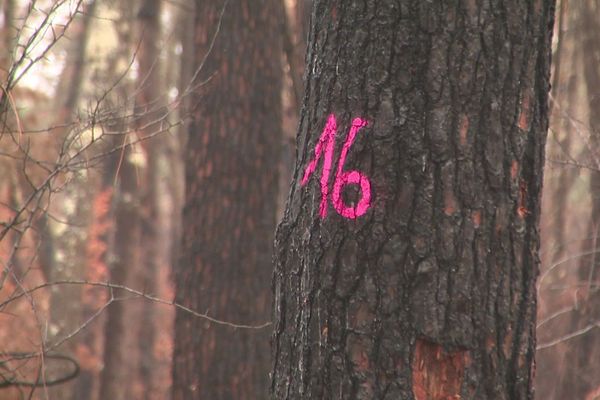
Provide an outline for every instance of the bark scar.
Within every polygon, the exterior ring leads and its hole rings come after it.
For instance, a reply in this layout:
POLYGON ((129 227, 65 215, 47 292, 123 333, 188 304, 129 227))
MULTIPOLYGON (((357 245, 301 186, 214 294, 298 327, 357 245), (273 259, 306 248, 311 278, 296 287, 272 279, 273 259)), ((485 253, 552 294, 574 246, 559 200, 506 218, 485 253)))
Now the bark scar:
POLYGON ((529 94, 525 93, 522 100, 521 108, 519 117, 518 122, 518 127, 524 131, 528 131, 529 127, 529 123, 530 103, 531 103, 529 94))
POLYGON ((464 376, 465 366, 470 365, 470 354, 468 350, 448 351, 444 350, 442 346, 424 339, 417 339, 416 343, 414 356, 412 364, 413 384, 413 393, 416 400, 452 400, 461 398, 460 392, 464 376))
POLYGON ((519 200, 517 209, 517 213, 520 218, 523 219, 531 212, 526 208, 527 194, 527 186, 524 180, 521 180, 519 188, 519 200))
POLYGON ((468 133, 469 125, 470 123, 467 115, 462 115, 460 125, 459 131, 460 141, 461 146, 466 146, 468 142, 468 133))

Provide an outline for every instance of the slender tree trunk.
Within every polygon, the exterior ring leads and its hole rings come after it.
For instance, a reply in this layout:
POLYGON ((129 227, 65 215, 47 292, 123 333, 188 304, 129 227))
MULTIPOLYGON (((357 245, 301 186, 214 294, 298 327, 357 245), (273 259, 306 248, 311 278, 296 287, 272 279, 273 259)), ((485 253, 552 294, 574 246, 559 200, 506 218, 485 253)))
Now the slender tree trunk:
MULTIPOLYGON (((576 139, 578 135, 577 130, 578 112, 582 109, 580 101, 583 77, 581 38, 582 29, 578 1, 560 0, 560 26, 558 30, 557 46, 553 59, 552 113, 550 127, 552 138, 548 141, 547 151, 551 159, 571 162, 578 150, 576 139)), ((542 272, 569 255, 579 253, 583 242, 586 251, 589 241, 582 237, 589 234, 579 227, 577 221, 581 219, 573 207, 577 202, 572 201, 578 179, 585 179, 574 166, 551 161, 545 171, 544 197, 541 221, 542 231, 542 272)), ((572 366, 576 363, 567 360, 571 358, 569 343, 564 345, 540 350, 537 355, 536 385, 536 396, 541 399, 560 399, 573 397, 569 393, 573 388, 572 381, 580 375, 572 366)), ((539 306, 538 318, 543 321, 560 311, 574 305, 573 290, 563 291, 559 294, 551 287, 557 285, 566 286, 578 280, 577 273, 564 276, 568 264, 561 264, 560 273, 549 276, 539 284, 538 291, 539 306)), ((573 319, 578 317, 567 312, 537 327, 538 342, 542 344, 559 336, 577 324, 573 319)), ((576 259, 572 261, 576 264, 580 261, 576 259)))
MULTIPOLYGON (((138 20, 140 33, 138 91, 135 108, 137 129, 142 137, 148 139, 143 143, 147 161, 145 187, 143 191, 143 202, 144 216, 142 234, 142 243, 146 244, 144 248, 145 263, 139 273, 139 282, 147 293, 157 293, 158 285, 157 281, 160 268, 165 267, 169 261, 168 252, 168 239, 160 234, 168 228, 160 210, 161 196, 160 167, 166 148, 165 132, 162 126, 166 126, 162 97, 164 92, 161 82, 160 44, 161 40, 160 18, 161 14, 161 0, 143 0, 138 14, 138 20)), ((154 346, 159 328, 155 304, 144 301, 141 305, 141 321, 137 336, 140 358, 139 372, 144 399, 164 399, 165 393, 158 393, 158 364, 154 354, 154 346)))
POLYGON ((536 279, 538 270, 540 196, 548 111, 550 49, 554 11, 554 1, 457 1, 445 2, 316 0, 309 38, 307 91, 298 134, 299 152, 287 210, 277 232, 274 286, 275 305, 271 396, 278 400, 345 399, 532 399, 535 346, 536 279))
POLYGON ((283 89, 283 129, 279 175, 278 218, 282 217, 289 190, 289 184, 293 175, 295 148, 295 135, 299 119, 299 112, 304 94, 304 81, 303 77, 305 68, 306 41, 312 0, 281 0, 285 5, 283 29, 283 45, 286 62, 286 73, 283 89))
MULTIPOLYGON (((114 145, 130 144, 114 155, 110 161, 111 166, 105 170, 106 174, 105 179, 116 187, 112 197, 114 205, 114 235, 111 242, 109 270, 111 282, 140 289, 139 277, 141 250, 141 234, 142 206, 139 194, 144 186, 143 180, 145 176, 143 165, 139 162, 140 154, 139 143, 133 144, 140 139, 135 133, 130 131, 125 120, 115 121, 115 126, 110 127, 113 132, 128 132, 122 135, 115 136, 114 145)), ((139 308, 127 301, 128 294, 116 290, 110 293, 117 299, 107 310, 104 331, 104 355, 99 396, 99 400, 122 400, 134 398, 132 393, 137 374, 136 368, 139 356, 136 337, 138 324, 139 308)), ((135 20, 136 2, 119 4, 121 23, 117 25, 120 45, 118 58, 128 61, 131 56, 134 31, 130 22, 135 20)), ((127 85, 118 87, 117 94, 126 100, 132 92, 131 87, 127 85)))
MULTIPOLYGON (((110 246, 110 232, 114 224, 111 206, 113 191, 111 186, 103 185, 103 189, 95 194, 91 207, 91 213, 88 234, 87 247, 85 252, 87 269, 86 279, 90 281, 102 282, 108 280, 108 250, 110 246)), ((92 400, 97 398, 100 373, 102 368, 102 326, 103 318, 99 317, 96 322, 79 333, 78 344, 76 354, 81 370, 76 380, 72 391, 71 400, 92 400)), ((102 288, 85 286, 83 290, 82 309, 82 320, 89 320, 105 303, 108 299, 108 293, 102 288)))
POLYGON ((0 39, 3 47, 0 51, 0 114, 1 132, 5 131, 6 117, 6 112, 8 109, 8 98, 5 91, 7 82, 8 76, 12 66, 12 56, 15 46, 15 40, 17 33, 14 25, 15 21, 15 8, 16 4, 15 0, 4 0, 2 3, 2 10, 3 24, 0 31, 0 39))
MULTIPOLYGON (((14 41, 15 31, 12 25, 14 22, 14 0, 5 0, 0 3, 0 12, 2 16, 2 24, 0 27, 0 41, 3 45, 0 49, 0 139, 4 137, 7 133, 12 131, 11 126, 11 118, 6 111, 5 105, 6 101, 5 95, 2 90, 6 85, 7 72, 11 64, 11 56, 14 46, 14 41)), ((0 205, 0 212, 4 221, 9 221, 12 217, 13 211, 10 206, 17 190, 18 183, 14 172, 14 163, 5 158, 0 161, 0 205)), ((10 255, 11 243, 16 240, 13 232, 7 232, 0 249, 2 257, 0 259, 3 265, 11 265, 10 255)), ((0 277, 0 289, 2 288, 6 274, 6 270, 0 277)), ((22 275, 17 272, 19 277, 22 275)))
POLYGON ((5 82, 7 72, 11 62, 11 55, 14 48, 14 41, 16 32, 14 26, 15 0, 3 0, 1 4, 2 20, 2 24, 0 28, 0 37, 4 48, 0 52, 0 67, 2 67, 1 74, 2 82, 5 82))
POLYGON ((310 16, 312 0, 280 0, 286 4, 285 11, 283 29, 284 45, 284 49, 292 83, 294 105, 297 111, 301 107, 304 86, 303 82, 304 68, 304 64, 307 42, 307 28, 310 16))
MULTIPOLYGON (((557 49, 553 57, 552 93, 554 100, 551 104, 551 118, 551 126, 555 127, 554 131, 555 142, 548 146, 555 158, 563 159, 570 154, 571 146, 572 121, 564 115, 573 115, 577 102, 575 97, 577 92, 577 72, 580 52, 576 48, 577 36, 579 32, 576 13, 572 11, 578 7, 569 6, 569 0, 561 0, 560 4, 559 27, 557 42, 557 49), (571 32, 564 32, 570 28, 571 32), (568 68, 560 68, 564 65, 568 68)), ((550 253, 553 261, 563 257, 567 239, 565 225, 567 210, 567 205, 566 201, 573 178, 573 168, 559 166, 558 181, 554 186, 557 190, 553 195, 550 203, 555 205, 555 217, 553 221, 552 238, 555 248, 550 253)))
MULTIPOLYGON (((130 339, 133 320, 127 317, 132 314, 127 310, 128 304, 126 299, 127 295, 119 291, 114 291, 114 295, 117 300, 110 306, 105 327, 104 364, 101 377, 100 394, 100 400, 123 400, 132 398, 129 394, 135 375, 136 342, 130 339)), ((137 182, 136 168, 130 160, 130 149, 126 148, 124 152, 124 160, 119 169, 118 189, 115 195, 115 220, 114 255, 116 259, 110 265, 110 282, 130 286, 131 280, 131 273, 135 271, 140 258, 140 249, 139 244, 141 236, 139 211, 141 205, 136 201, 139 188, 137 182)))
MULTIPOLYGON (((75 280, 85 278, 87 237, 91 208, 91 198, 89 194, 92 188, 91 171, 85 168, 72 171, 69 182, 62 191, 56 194, 50 207, 50 211, 54 218, 45 218, 45 224, 49 224, 48 237, 42 237, 41 241, 48 241, 44 245, 51 249, 51 262, 47 277, 49 281, 75 280)), ((76 111, 84 73, 84 63, 91 22, 96 3, 92 2, 82 10, 82 15, 73 25, 72 37, 74 38, 60 81, 70 83, 65 89, 67 96, 59 96, 57 113, 58 117, 54 122, 55 126, 61 127, 54 132, 60 140, 67 140, 68 135, 73 134, 72 128, 73 115, 76 111)), ((71 286, 56 286, 51 289, 49 328, 49 341, 53 342, 61 339, 74 332, 82 321, 82 288, 76 285, 71 286)), ((50 395, 55 398, 68 399, 72 396, 74 381, 50 389, 50 395)), ((68 341, 60 350, 67 351, 72 357, 78 346, 78 337, 68 341)))
POLYGON ((185 188, 185 166, 184 159, 187 137, 190 127, 192 86, 191 81, 195 72, 194 24, 195 18, 195 0, 184 0, 179 15, 179 35, 181 46, 180 69, 178 83, 178 91, 181 101, 178 112, 182 122, 176 135, 170 137, 168 159, 173 171, 173 177, 169 181, 170 194, 172 194, 173 216, 171 220, 172 226, 172 238, 173 246, 171 252, 171 265, 175 266, 179 262, 182 233, 182 212, 184 204, 185 188))
MULTIPOLYGON (((277 174, 281 126, 281 67, 280 20, 281 4, 279 0, 249 1, 209 1, 197 0, 196 5, 195 39, 196 47, 196 67, 204 64, 194 83, 198 85, 193 100, 196 108, 189 132, 186 162, 186 192, 181 260, 175 272, 177 302, 220 319, 244 324, 257 325, 268 321, 270 304, 269 288, 271 271, 270 265, 277 196, 277 174)), ((250 400, 264 398, 268 385, 268 329, 235 329, 201 320, 178 310, 176 316, 173 380, 173 399, 250 400)))
POLYGON ((15 19, 15 0, 4 0, 1 4, 2 19, 3 23, 0 30, 0 40, 2 44, 0 51, 0 135, 8 130, 7 123, 8 98, 4 91, 12 61, 12 53, 14 49, 16 33, 14 25, 15 19))
MULTIPOLYGON (((583 57, 583 73, 587 88, 590 134, 590 150, 592 163, 596 168, 600 168, 600 116, 597 111, 600 106, 600 73, 597 68, 600 57, 600 40, 597 35, 600 30, 600 3, 596 0, 585 0, 575 4, 578 8, 581 32, 577 39, 581 45, 583 57)), ((558 398, 575 398, 588 399, 587 395, 599 388, 598 373, 600 369, 600 335, 593 329, 570 341, 565 357, 568 368, 562 381, 558 398)), ((599 279, 600 275, 600 260, 597 254, 581 258, 576 283, 578 288, 575 293, 576 308, 573 313, 569 330, 575 331, 584 329, 597 321, 597 311, 600 305, 599 279)), ((598 171, 590 170, 589 192, 592 198, 590 216, 583 253, 597 248, 600 241, 600 175, 598 171)))

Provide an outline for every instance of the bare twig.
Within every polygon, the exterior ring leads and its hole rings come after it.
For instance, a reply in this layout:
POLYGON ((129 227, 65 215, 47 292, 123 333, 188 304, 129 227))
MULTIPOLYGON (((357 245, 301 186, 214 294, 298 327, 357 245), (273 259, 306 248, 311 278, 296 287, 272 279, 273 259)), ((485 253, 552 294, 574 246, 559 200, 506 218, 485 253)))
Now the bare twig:
MULTIPOLYGON (((13 295, 6 300, 0 303, 0 310, 9 304, 23 297, 31 294, 41 289, 48 288, 57 285, 84 285, 97 287, 101 287, 113 290, 118 289, 131 294, 137 297, 142 298, 161 304, 172 306, 188 313, 196 317, 201 318, 213 323, 237 329, 262 329, 271 325, 271 321, 256 325, 249 325, 229 322, 212 317, 205 313, 201 313, 173 301, 165 300, 147 293, 122 285, 108 282, 96 282, 84 280, 63 280, 61 281, 47 282, 28 289, 22 287, 20 292, 13 295)), ((51 348, 55 347, 52 344, 51 348)))

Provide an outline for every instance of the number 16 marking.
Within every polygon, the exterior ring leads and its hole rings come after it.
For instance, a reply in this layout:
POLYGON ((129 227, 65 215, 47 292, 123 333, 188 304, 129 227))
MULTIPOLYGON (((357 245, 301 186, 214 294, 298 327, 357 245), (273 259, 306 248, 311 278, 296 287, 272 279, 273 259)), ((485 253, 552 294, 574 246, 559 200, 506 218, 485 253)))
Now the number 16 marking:
MULTIPOLYGON (((371 196, 371 186, 368 177, 356 170, 348 171, 342 171, 348 153, 360 129, 367 125, 367 121, 360 118, 354 118, 349 132, 344 143, 338 163, 333 187, 332 200, 335 210, 345 218, 354 219, 366 213, 370 206, 371 196), (342 196, 343 187, 352 184, 360 185, 362 195, 360 201, 354 206, 346 206, 343 201, 342 196)), ((322 219, 326 217, 329 192, 329 178, 331 173, 335 143, 335 135, 337 131, 337 122, 334 114, 331 114, 315 148, 315 155, 306 168, 301 182, 302 186, 306 185, 311 176, 314 172, 324 150, 325 154, 322 172, 320 181, 321 191, 320 214, 322 219)))

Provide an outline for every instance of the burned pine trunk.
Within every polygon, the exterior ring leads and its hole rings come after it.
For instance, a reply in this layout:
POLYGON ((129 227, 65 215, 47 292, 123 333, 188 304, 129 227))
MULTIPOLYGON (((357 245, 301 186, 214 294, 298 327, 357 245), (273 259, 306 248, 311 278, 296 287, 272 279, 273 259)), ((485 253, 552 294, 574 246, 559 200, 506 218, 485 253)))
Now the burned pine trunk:
MULTIPOLYGON (((212 1, 196 0, 195 28, 195 68, 199 68, 193 86, 192 102, 196 108, 190 125, 186 154, 186 185, 185 206, 183 214, 181 260, 175 272, 177 302, 221 320, 250 325, 259 325, 269 320, 272 249, 277 201, 277 173, 281 139, 281 83, 283 71, 281 63, 280 15, 282 8, 278 0, 250 1, 212 1)), ((268 390, 269 376, 269 329, 237 329, 208 322, 178 310, 176 314, 173 378, 173 399, 253 400, 262 398, 268 390)))
POLYGON ((313 9, 307 59, 308 76, 307 91, 299 129, 297 163, 286 213, 277 233, 274 284, 275 305, 271 396, 275 399, 525 399, 533 398, 536 299, 535 286, 538 268, 540 196, 548 111, 550 47, 554 8, 554 1, 452 1, 446 2, 317 0, 313 9))

